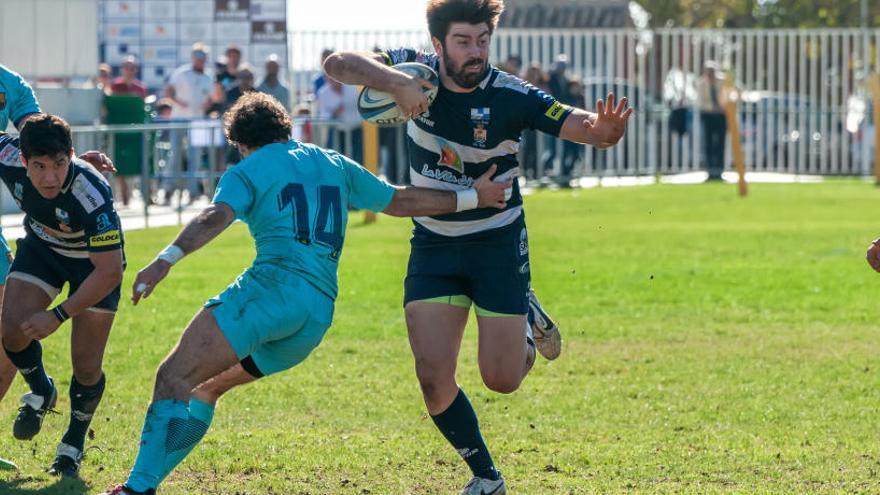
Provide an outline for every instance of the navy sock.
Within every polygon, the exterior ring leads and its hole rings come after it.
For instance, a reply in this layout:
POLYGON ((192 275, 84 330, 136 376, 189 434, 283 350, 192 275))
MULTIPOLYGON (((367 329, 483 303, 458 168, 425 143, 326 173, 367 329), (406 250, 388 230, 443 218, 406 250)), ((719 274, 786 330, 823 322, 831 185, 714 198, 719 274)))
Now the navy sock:
POLYGON ((10 360, 20 372, 34 394, 46 397, 52 395, 53 385, 45 371, 42 360, 42 347, 39 341, 33 339, 30 344, 23 350, 19 352, 13 352, 8 349, 3 348, 10 360))
POLYGON ((493 480, 497 480, 500 476, 496 469, 480 432, 478 420, 474 410, 465 393, 461 389, 453 402, 446 410, 432 418, 437 427, 449 442, 458 452, 468 465, 475 476, 493 480))
POLYGON ((106 381, 105 375, 102 374, 101 378, 96 384, 89 386, 82 385, 72 376, 69 392, 71 403, 71 412, 70 421, 67 431, 61 441, 83 451, 85 439, 92 419, 104 392, 106 381))

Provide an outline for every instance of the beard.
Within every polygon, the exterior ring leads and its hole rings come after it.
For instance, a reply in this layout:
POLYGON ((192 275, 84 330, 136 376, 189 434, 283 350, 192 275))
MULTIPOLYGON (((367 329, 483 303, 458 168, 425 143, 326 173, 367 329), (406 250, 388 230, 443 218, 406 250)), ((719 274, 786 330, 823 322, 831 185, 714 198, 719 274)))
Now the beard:
POLYGON ((484 79, 488 66, 487 61, 479 58, 470 59, 460 66, 457 66, 448 56, 444 50, 443 61, 447 75, 460 87, 466 89, 470 89, 475 87, 484 79), (472 67, 477 67, 482 69, 475 72, 468 72, 467 70, 472 67))

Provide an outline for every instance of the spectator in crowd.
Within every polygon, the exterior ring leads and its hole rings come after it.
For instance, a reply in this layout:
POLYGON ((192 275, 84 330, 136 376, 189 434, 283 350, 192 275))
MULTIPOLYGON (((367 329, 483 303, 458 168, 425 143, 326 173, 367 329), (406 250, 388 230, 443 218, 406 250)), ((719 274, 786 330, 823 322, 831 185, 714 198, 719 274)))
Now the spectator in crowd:
POLYGON ((106 63, 101 63, 98 67, 98 73, 93 80, 94 86, 106 95, 111 93, 112 73, 112 69, 110 65, 106 63))
POLYGON ((139 69, 136 56, 130 55, 124 59, 122 66, 122 74, 111 82, 111 95, 130 95, 137 96, 143 99, 147 97, 147 90, 143 82, 137 79, 138 69, 139 69))
MULTIPOLYGON (((203 119, 213 103, 214 79, 206 70, 209 51, 204 43, 196 43, 192 46, 191 63, 180 67, 170 76, 168 84, 165 89, 165 96, 173 101, 172 119, 203 119)), ((198 181, 197 174, 203 158, 203 149, 190 145, 195 134, 191 131, 187 135, 188 142, 185 146, 187 159, 185 165, 187 186, 190 201, 199 196, 198 181)), ((169 173, 176 175, 183 168, 181 162, 182 155, 181 151, 182 139, 178 131, 173 131, 171 136, 172 148, 172 158, 169 173)), ((169 192, 169 184, 178 182, 172 179, 163 181, 161 186, 164 194, 164 203, 167 204, 173 191, 169 192)))
MULTIPOLYGON (((560 175, 558 179, 558 184, 565 188, 570 187, 574 168, 576 164, 582 157, 584 149, 584 145, 570 141, 562 140, 563 149, 562 162, 560 175)), ((586 102, 584 92, 584 86, 581 81, 575 78, 570 78, 565 93, 565 98, 562 102, 570 106, 581 108, 586 108, 586 102)))
POLYGON ((254 74, 254 70, 249 64, 243 64, 237 72, 237 79, 236 84, 232 85, 225 93, 225 107, 224 111, 226 110, 236 103, 239 98, 246 92, 256 91, 254 84, 255 77, 254 74))
MULTIPOLYGON (((241 96, 248 92, 256 91, 254 84, 254 69, 248 64, 243 64, 239 69, 237 73, 237 83, 229 88, 226 92, 225 97, 225 105, 224 112, 233 106, 241 96)), ((241 155, 236 146, 226 143, 225 146, 225 160, 227 164, 235 164, 241 161, 241 155)))
POLYGON ((325 83, 319 90, 316 96, 318 117, 337 120, 336 128, 331 130, 326 147, 336 149, 356 161, 361 162, 362 131, 361 126, 362 119, 357 109, 358 91, 355 86, 344 85, 328 76, 325 83), (351 143, 351 150, 347 147, 351 143), (350 140, 346 137, 350 135, 350 140))
POLYGON ((290 109, 290 93, 289 89, 284 83, 280 75, 280 70, 279 57, 275 54, 270 54, 265 61, 265 77, 256 89, 259 91, 271 95, 277 100, 286 108, 290 109))
MULTIPOLYGON (((538 135, 536 131, 532 129, 525 129, 522 135, 522 144, 521 148, 522 156, 521 163, 525 177, 530 180, 540 179, 540 173, 538 169, 538 156, 537 143, 538 135)), ((528 83, 546 92, 548 91, 547 86, 547 76, 539 64, 531 64, 525 72, 524 78, 528 83)))
POLYGON ((167 120, 171 119, 174 101, 168 98, 162 98, 157 101, 155 108, 155 120, 167 120))
MULTIPOLYGON (((143 123, 144 117, 144 109, 143 102, 147 95, 147 90, 144 84, 137 79, 138 65, 136 56, 130 55, 123 60, 122 67, 122 75, 114 79, 111 84, 111 97, 125 96, 139 99, 139 103, 135 101, 130 101, 111 103, 110 99, 106 102, 108 123, 143 123)), ((117 165, 117 172, 115 176, 115 197, 121 200, 125 207, 129 206, 131 195, 130 186, 131 178, 140 173, 142 157, 142 145, 139 135, 131 133, 116 133, 115 138, 115 145, 113 159, 117 165)))
POLYGON ((203 117, 211 103, 211 96, 214 86, 213 79, 206 71, 206 66, 208 55, 208 48, 202 43, 196 43, 192 46, 191 57, 191 63, 180 67, 170 76, 168 84, 165 88, 165 96, 174 102, 172 117, 190 119, 203 117))
POLYGON ((507 59, 499 68, 501 70, 515 76, 521 76, 522 66, 522 58, 518 55, 512 53, 507 59))
POLYGON ((310 120, 311 114, 311 110, 309 104, 300 104, 293 110, 294 119, 293 121, 292 136, 295 140, 306 143, 313 143, 313 128, 310 120))
POLYGON ((242 64, 242 55, 241 50, 236 44, 230 44, 224 52, 224 56, 221 60, 222 70, 218 71, 216 78, 216 82, 222 89, 224 93, 233 87, 237 82, 237 76, 242 64))
POLYGON ((721 180, 724 167, 724 163, 727 125, 724 110, 725 94, 717 64, 713 61, 707 61, 704 67, 703 73, 697 84, 697 96, 703 133, 702 138, 704 160, 709 174, 709 180, 721 180))
MULTIPOLYGON (((319 91, 324 85, 327 81, 328 78, 322 70, 313 82, 313 94, 317 95, 319 91)), ((323 50, 321 54, 320 61, 320 66, 323 67, 323 63, 328 57, 334 53, 334 50, 329 48, 323 50)))
MULTIPOLYGON (((568 62, 568 57, 564 54, 559 54, 551 68, 550 74, 548 80, 548 85, 549 93, 561 102, 565 103, 570 98, 568 94, 568 82, 569 78, 567 74, 568 62)), ((544 138, 545 146, 544 155, 542 158, 543 166, 543 170, 545 174, 552 170, 557 156, 557 148, 561 140, 551 135, 545 133, 544 138)))

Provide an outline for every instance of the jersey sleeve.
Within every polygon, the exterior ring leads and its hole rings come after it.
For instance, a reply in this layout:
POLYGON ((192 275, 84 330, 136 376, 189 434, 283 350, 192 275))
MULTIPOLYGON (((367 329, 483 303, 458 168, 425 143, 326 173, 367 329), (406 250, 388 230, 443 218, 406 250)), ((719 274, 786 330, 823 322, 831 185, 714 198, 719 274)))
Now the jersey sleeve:
POLYGON ((9 115, 12 122, 17 128, 21 121, 27 116, 41 111, 31 86, 19 74, 15 74, 14 87, 14 96, 8 100, 9 107, 9 115))
POLYGON ((570 106, 560 103, 556 98, 532 85, 526 85, 527 91, 521 94, 521 105, 517 106, 524 109, 523 115, 525 119, 524 126, 529 129, 533 129, 556 136, 560 134, 563 122, 574 109, 570 106))
POLYGON ((354 209, 366 209, 376 212, 382 212, 390 203, 396 189, 392 185, 376 176, 356 162, 342 155, 335 154, 334 158, 343 166, 350 194, 349 203, 354 209))
POLYGON ((20 150, 18 138, 15 138, 6 134, 0 133, 0 180, 3 180, 7 185, 24 175, 24 169, 20 161, 20 150))
POLYGON ((245 220, 251 211, 255 198, 253 185, 240 170, 241 164, 230 169, 221 177, 213 199, 213 203, 223 203, 228 205, 233 211, 237 219, 241 220, 245 220))
POLYGON ((88 250, 91 252, 103 252, 116 250, 122 248, 122 233, 120 220, 118 215, 113 207, 112 201, 110 201, 87 215, 84 224, 84 232, 88 240, 88 250))

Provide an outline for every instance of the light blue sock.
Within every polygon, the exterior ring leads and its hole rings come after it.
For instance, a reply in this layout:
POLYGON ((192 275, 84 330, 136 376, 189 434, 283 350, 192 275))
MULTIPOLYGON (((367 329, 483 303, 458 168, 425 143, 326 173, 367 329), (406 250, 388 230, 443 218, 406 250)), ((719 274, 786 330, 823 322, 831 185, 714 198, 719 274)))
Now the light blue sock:
POLYGON ((144 422, 138 454, 126 485, 134 491, 143 491, 156 488, 162 476, 169 433, 169 424, 172 420, 185 421, 189 414, 186 402, 173 400, 161 400, 153 403, 149 408, 144 422))
POLYGON ((215 409, 213 405, 192 398, 189 404, 189 416, 184 420, 174 418, 169 423, 169 431, 166 446, 166 454, 162 473, 157 481, 162 482, 175 467, 186 458, 203 437, 209 428, 212 421, 215 409))

